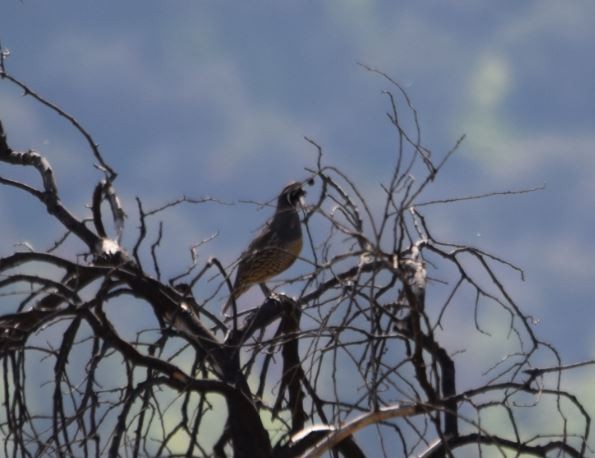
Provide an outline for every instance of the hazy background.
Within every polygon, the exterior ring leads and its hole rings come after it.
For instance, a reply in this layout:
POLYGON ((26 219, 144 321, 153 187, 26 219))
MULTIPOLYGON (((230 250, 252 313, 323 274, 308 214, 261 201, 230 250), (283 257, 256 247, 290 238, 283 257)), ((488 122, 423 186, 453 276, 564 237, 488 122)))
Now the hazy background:
MULTIPOLYGON (((424 198, 438 198, 547 185, 545 190, 534 194, 461 203, 432 211, 432 224, 441 240, 470 243, 498 254, 523 268, 528 276, 524 284, 514 274, 506 275, 513 298, 539 320, 534 332, 560 349, 565 362, 576 362, 595 357, 592 302, 595 278, 590 266, 595 258, 595 131, 595 3, 548 1, 326 1, 244 2, 170 1, 116 2, 69 1, 53 2, 3 0, 0 12, 0 41, 11 53, 7 63, 9 71, 72 114, 93 134, 107 161, 121 173, 116 184, 128 212, 127 240, 131 240, 137 227, 135 196, 141 196, 146 206, 152 208, 182 195, 197 197, 210 195, 226 201, 271 199, 288 180, 304 177, 303 167, 312 166, 317 153, 302 137, 310 136, 324 148, 327 161, 339 165, 371 194, 387 178, 394 151, 394 135, 386 119, 387 101, 380 91, 390 88, 387 82, 355 65, 360 62, 382 69, 404 85, 420 114, 424 143, 439 158, 466 132, 466 141, 424 198)), ((83 215, 98 176, 84 140, 69 125, 5 82, 0 82, 0 115, 13 148, 34 148, 46 154, 55 168, 64 199, 77 215, 83 215)), ((165 276, 181 272, 189 263, 188 247, 219 230, 219 237, 200 250, 204 259, 213 254, 230 263, 240 252, 268 213, 248 204, 233 206, 182 206, 166 215, 163 267, 165 276)), ((38 249, 46 249, 62 231, 40 219, 42 207, 4 187, 0 193, 0 257, 11 252, 15 241, 29 241, 38 249)), ((564 375, 564 387, 577 391, 594 415, 595 368, 586 368, 564 375)), ((459 313, 463 328, 472 321, 472 304, 465 304, 459 313)), ((450 341, 454 348, 467 348, 466 334, 455 332, 450 341)), ((13 169, 0 165, 2 176, 15 176, 13 169)), ((498 360, 497 343, 489 353, 498 360)), ((24 172, 24 176, 36 181, 35 174, 24 172)))

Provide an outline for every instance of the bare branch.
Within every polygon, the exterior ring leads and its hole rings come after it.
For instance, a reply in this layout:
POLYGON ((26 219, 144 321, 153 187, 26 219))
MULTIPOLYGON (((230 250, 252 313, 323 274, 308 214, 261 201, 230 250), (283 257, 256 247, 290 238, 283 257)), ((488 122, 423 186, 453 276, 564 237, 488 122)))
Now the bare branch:
MULTIPOLYGON (((89 143, 104 175, 90 196, 91 206, 79 220, 62 203, 51 163, 38 151, 12 151, 0 122, 0 160, 8 165, 0 183, 40 201, 65 232, 46 252, 36 252, 37 240, 12 244, 14 252, 0 260, 0 351, 3 403, 0 410, 0 431, 6 456, 216 456, 288 458, 302 456, 456 456, 462 447, 474 447, 477 457, 493 448, 503 454, 587 456, 591 419, 581 400, 565 388, 563 377, 568 371, 593 366, 593 361, 565 364, 557 350, 539 337, 534 320, 515 299, 504 279, 509 272, 524 278, 524 271, 514 263, 479 248, 436 239, 434 222, 420 211, 421 207, 538 191, 544 187, 484 193, 425 201, 419 201, 464 137, 438 161, 423 142, 419 115, 403 86, 384 72, 361 65, 390 84, 384 93, 394 155, 371 198, 368 183, 357 183, 345 168, 328 163, 321 144, 305 136, 316 154, 301 184, 316 187, 293 221, 306 229, 296 267, 266 281, 261 302, 248 294, 232 300, 232 316, 221 318, 221 307, 231 292, 234 263, 217 256, 201 262, 198 249, 219 233, 190 246, 191 265, 171 268, 176 251, 168 252, 168 263, 162 265, 166 210, 185 203, 226 203, 210 197, 195 199, 183 196, 148 211, 138 196, 139 228, 124 227, 126 216, 114 186, 115 172, 104 162, 94 141, 74 118, 6 73, 7 51, 0 47, 0 76, 72 123, 89 143), (492 361, 469 360, 467 350, 486 343, 503 352, 492 361), (16 166, 32 167, 42 178, 38 188, 9 176, 16 166), (79 255, 63 242, 72 233, 87 246, 79 255), (531 421, 547 414, 548 426, 534 432, 531 421), (460 349, 448 337, 463 330, 466 334, 460 349), (106 227, 104 210, 109 208, 114 225, 106 227), (144 269, 140 262, 150 256, 152 269, 144 269), (149 233, 155 234, 148 246, 143 245, 149 233), (158 213, 165 218, 156 222, 150 218, 158 213), (483 311, 490 306, 489 322, 483 311)), ((48 215, 40 218, 25 224, 47 224, 48 215)), ((206 219, 214 209, 201 206, 206 219)), ((272 202, 251 202, 263 209, 272 202)))

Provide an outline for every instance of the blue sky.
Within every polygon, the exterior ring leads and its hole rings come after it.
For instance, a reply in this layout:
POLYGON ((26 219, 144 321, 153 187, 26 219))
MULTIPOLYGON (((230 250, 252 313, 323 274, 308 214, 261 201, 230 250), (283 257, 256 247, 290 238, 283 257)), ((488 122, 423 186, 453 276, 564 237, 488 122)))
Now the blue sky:
MULTIPOLYGON (((438 156, 447 151, 461 134, 467 134, 466 142, 425 197, 434 198, 547 185, 545 190, 535 194, 457 204, 430 211, 441 238, 486 248, 523 267, 528 278, 522 283, 510 274, 510 289, 521 305, 540 319, 536 333, 560 348, 567 363, 595 357, 592 304, 595 288, 590 264, 595 257, 595 130, 595 54, 594 3, 541 0, 485 2, 462 0, 412 2, 396 1, 293 1, 221 2, 194 1, 158 2, 75 1, 51 2, 5 0, 0 17, 0 41, 10 50, 9 71, 76 116, 97 139, 108 162, 121 173, 117 185, 129 213, 128 234, 134 235, 135 195, 142 196, 147 207, 155 206, 184 194, 196 197, 210 195, 229 201, 270 199, 287 181, 304 176, 303 168, 314 164, 315 151, 302 137, 309 136, 323 146, 328 161, 339 165, 371 193, 387 175, 387 163, 393 153, 392 133, 385 116, 387 82, 355 65, 358 61, 381 69, 405 85, 420 115, 425 143, 438 156)), ((0 115, 13 147, 38 149, 52 160, 67 203, 82 215, 97 175, 84 142, 72 128, 4 82, 0 86, 0 115)), ((211 207, 183 206, 169 213, 164 249, 173 254, 163 261, 172 274, 189 264, 188 247, 219 229, 219 237, 200 252, 233 261, 266 215, 250 205, 211 207), (247 223, 235 224, 238 212, 247 223)), ((24 204, 13 192, 4 190, 0 196, 1 213, 17 216, 0 220, 0 239, 0 256, 11 252, 12 241, 29 240, 38 248, 46 248, 61 231, 51 225, 39 232, 38 207, 24 204)), ((567 375, 567 384, 587 397, 595 381, 593 368, 567 375)), ((595 415, 595 400, 590 397, 590 411, 595 415)))

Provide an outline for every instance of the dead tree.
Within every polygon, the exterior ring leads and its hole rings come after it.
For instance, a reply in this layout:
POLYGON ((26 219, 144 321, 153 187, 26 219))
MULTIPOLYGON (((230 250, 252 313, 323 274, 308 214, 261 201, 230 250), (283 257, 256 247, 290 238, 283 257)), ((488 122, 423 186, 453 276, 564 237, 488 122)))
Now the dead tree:
POLYGON ((88 190, 90 206, 84 219, 63 203, 52 165, 43 152, 13 150, 9 136, 0 123, 0 159, 4 164, 0 184, 28 195, 47 209, 32 224, 60 223, 65 235, 49 249, 40 251, 22 243, 0 261, 0 356, 2 363, 0 434, 4 456, 224 456, 247 457, 480 456, 490 449, 517 455, 585 457, 591 420, 578 398, 563 389, 561 361, 555 349, 536 335, 531 319, 515 301, 498 274, 503 268, 522 274, 518 267, 479 248, 439 240, 423 210, 432 205, 447 205, 452 199, 424 202, 421 198, 462 139, 447 154, 435 155, 423 144, 418 116, 407 94, 395 80, 369 67, 386 85, 387 116, 397 139, 390 173, 374 198, 368 197, 343 169, 326 163, 322 147, 307 138, 318 159, 300 178, 313 183, 302 217, 307 243, 300 260, 304 273, 277 286, 291 284, 300 292, 294 297, 276 294, 225 321, 218 312, 229 292, 231 272, 216 257, 194 265, 170 280, 163 280, 157 247, 164 227, 159 225, 158 238, 149 245, 145 237, 155 214, 191 200, 185 197, 150 211, 137 199, 140 228, 134 246, 121 246, 126 217, 115 187, 117 174, 86 129, 72 116, 12 75, 6 67, 6 50, 1 50, 0 77, 3 85, 14 85, 76 128, 85 139, 98 172, 97 182, 88 190), (464 348, 449 348, 446 337, 460 333, 463 327, 470 343, 485 338, 504 349, 496 360, 484 361, 484 373, 470 374, 464 348), (128 336, 127 323, 114 318, 114 303, 121 314, 126 308, 154 317, 155 326, 128 336), (34 169, 40 177, 36 183, 10 177, 18 165, 34 169), (545 414, 548 418, 547 427, 531 421, 545 414), (492 310, 489 323, 481 317, 484 307, 492 310), (76 245, 76 251, 64 248, 65 239, 76 245), (106 213, 114 223, 106 230, 106 213), (494 321, 504 325, 492 331, 494 321))

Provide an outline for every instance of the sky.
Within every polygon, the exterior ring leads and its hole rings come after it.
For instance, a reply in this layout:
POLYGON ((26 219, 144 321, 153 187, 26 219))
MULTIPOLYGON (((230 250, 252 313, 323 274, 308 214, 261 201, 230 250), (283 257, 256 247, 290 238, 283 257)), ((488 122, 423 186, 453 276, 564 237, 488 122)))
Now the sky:
MULTIPOLYGON (((0 43, 10 51, 8 71, 72 114, 92 133, 108 162, 120 172, 116 185, 129 215, 127 237, 132 241, 137 226, 134 196, 141 196, 147 209, 185 195, 192 197, 212 196, 226 202, 270 200, 289 180, 305 177, 304 167, 314 166, 317 151, 303 138, 310 137, 323 147, 327 162, 337 164, 371 194, 387 176, 387 166, 394 154, 394 136, 385 114, 389 107, 382 91, 390 88, 387 81, 363 69, 358 62, 383 70, 405 86, 419 114, 425 144, 439 158, 465 133, 465 141, 424 198, 430 199, 546 186, 535 193, 454 204, 430 210, 440 239, 474 244, 521 266, 527 275, 523 283, 513 274, 506 276, 513 298, 538 319, 536 334, 559 348, 566 363, 595 358, 592 302, 595 286, 589 264, 595 257, 595 129, 595 30, 592 26, 595 3, 543 0, 484 2, 466 0, 390 1, 339 0, 318 1, 254 2, 73 0, 58 2, 4 0, 0 17, 0 43)), ((0 81, 0 116, 13 148, 40 150, 52 161, 65 202, 82 216, 98 175, 86 144, 73 128, 7 83, 0 81)), ((164 271, 174 274, 189 264, 188 246, 217 233, 217 238, 200 249, 201 257, 216 255, 230 263, 252 237, 252 232, 268 216, 251 204, 180 206, 166 215, 164 271)), ((16 241, 28 241, 39 249, 47 248, 60 233, 59 227, 38 225, 39 208, 10 190, 1 189, 0 212, 15 216, 0 219, 0 256, 10 253, 16 241)), ((589 389, 595 382, 595 367, 565 375, 566 387, 578 391, 595 415, 595 399, 589 389)))

